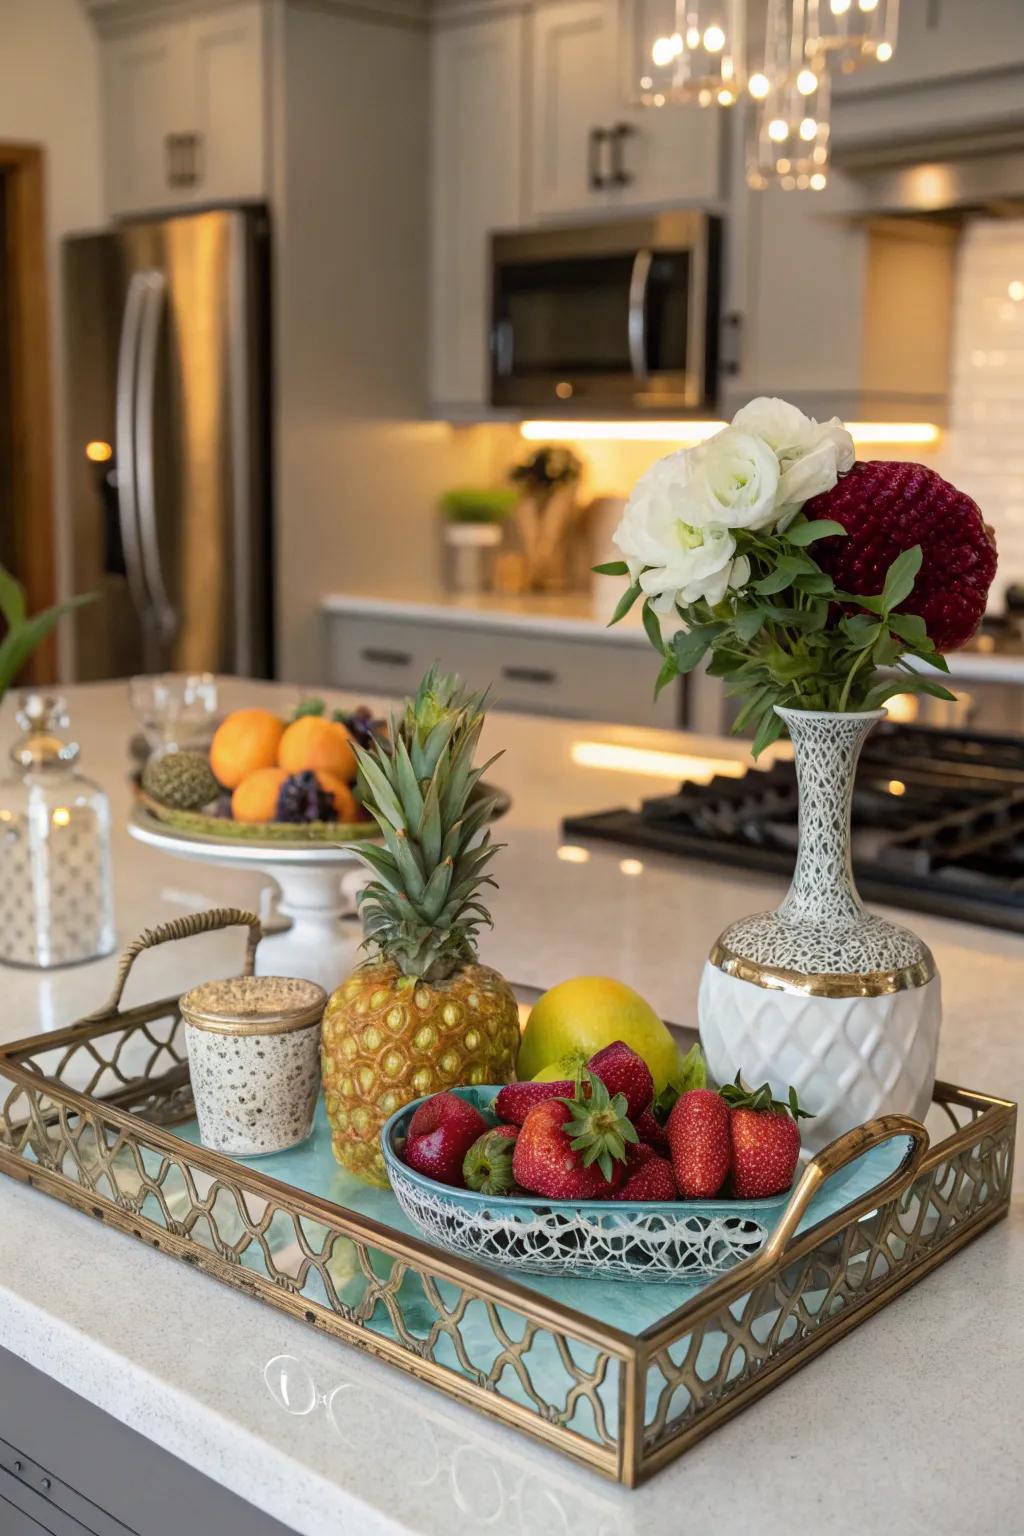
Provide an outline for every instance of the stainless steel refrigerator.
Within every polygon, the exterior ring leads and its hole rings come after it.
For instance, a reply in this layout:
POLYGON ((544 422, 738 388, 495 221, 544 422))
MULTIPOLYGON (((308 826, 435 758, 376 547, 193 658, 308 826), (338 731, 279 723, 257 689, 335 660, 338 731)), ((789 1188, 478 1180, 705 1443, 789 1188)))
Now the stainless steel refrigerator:
POLYGON ((63 250, 73 590, 99 592, 101 600, 75 613, 74 674, 81 680, 163 670, 273 675, 268 242, 267 214, 261 208, 231 208, 126 222, 101 233, 70 237, 63 250))

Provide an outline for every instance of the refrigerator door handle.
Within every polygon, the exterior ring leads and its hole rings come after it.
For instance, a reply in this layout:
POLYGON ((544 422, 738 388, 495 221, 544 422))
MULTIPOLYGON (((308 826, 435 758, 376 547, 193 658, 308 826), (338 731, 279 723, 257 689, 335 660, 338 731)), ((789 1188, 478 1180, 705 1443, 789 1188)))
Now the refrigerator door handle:
POLYGON ((160 324, 163 316, 167 283, 163 272, 152 270, 142 275, 145 287, 139 340, 135 406, 137 511, 143 570, 156 626, 158 644, 161 648, 172 639, 178 629, 178 617, 168 596, 161 565, 158 534, 154 456, 154 416, 160 324))
POLYGON ((129 593, 145 635, 149 624, 149 604, 142 559, 138 520, 135 456, 135 409, 139 335, 146 290, 146 276, 136 272, 130 279, 123 316, 117 367, 115 430, 117 462, 117 497, 120 528, 129 593))

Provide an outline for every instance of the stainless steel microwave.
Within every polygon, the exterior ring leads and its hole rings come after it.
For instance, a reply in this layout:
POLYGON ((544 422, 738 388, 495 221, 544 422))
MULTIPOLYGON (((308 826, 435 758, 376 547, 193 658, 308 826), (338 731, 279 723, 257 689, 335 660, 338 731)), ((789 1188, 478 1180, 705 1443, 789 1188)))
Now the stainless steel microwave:
POLYGON ((714 406, 717 366, 720 220, 698 211, 674 211, 617 222, 492 235, 491 404, 571 412, 620 409, 701 410, 714 406))

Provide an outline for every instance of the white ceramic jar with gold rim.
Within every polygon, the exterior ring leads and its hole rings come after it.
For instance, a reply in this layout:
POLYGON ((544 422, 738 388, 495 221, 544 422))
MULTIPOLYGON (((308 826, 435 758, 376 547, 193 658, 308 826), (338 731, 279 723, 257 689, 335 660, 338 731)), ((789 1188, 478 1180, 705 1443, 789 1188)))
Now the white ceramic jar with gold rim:
POLYGON ((201 1141, 210 1149, 238 1156, 258 1156, 283 1150, 306 1139, 311 1132, 320 1083, 319 1055, 322 1018, 327 999, 326 991, 314 982, 289 977, 243 976, 228 980, 207 982, 186 993, 180 1001, 201 1141))
POLYGON ((906 1113, 922 1120, 931 1100, 941 1020, 941 985, 930 950, 913 932, 865 910, 852 877, 850 815, 854 778, 863 740, 885 712, 836 713, 779 709, 794 742, 800 800, 800 835, 796 867, 789 892, 778 910, 739 920, 720 935, 705 966, 699 996, 700 1034, 710 1073, 717 1083, 732 1081, 738 1071, 751 1086, 768 1080, 781 1098, 791 1084, 814 1118, 800 1123, 803 1146, 812 1153, 857 1124, 884 1113, 906 1113))

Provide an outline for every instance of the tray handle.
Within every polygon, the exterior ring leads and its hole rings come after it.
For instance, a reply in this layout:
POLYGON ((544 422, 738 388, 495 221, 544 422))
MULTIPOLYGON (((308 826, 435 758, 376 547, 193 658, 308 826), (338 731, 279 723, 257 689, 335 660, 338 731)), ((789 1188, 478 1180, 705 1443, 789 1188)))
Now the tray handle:
POLYGON ((850 1130, 826 1146, 808 1162, 780 1222, 758 1257, 759 1267, 772 1268, 778 1263, 796 1232, 811 1200, 825 1182, 859 1156, 878 1145, 900 1135, 908 1136, 914 1142, 900 1166, 871 1192, 871 1206, 880 1205, 899 1196, 912 1182, 929 1147, 929 1135, 924 1126, 909 1116, 891 1114, 878 1117, 850 1130))
POLYGON ((81 1022, 94 1022, 107 1019, 119 1012, 123 991, 135 960, 144 950, 169 942, 237 926, 247 926, 248 932, 242 975, 253 975, 256 949, 263 935, 259 917, 249 910, 233 908, 217 908, 174 919, 153 929, 147 929, 126 947, 120 958, 115 986, 107 1002, 99 1009, 85 1016, 81 1022))

